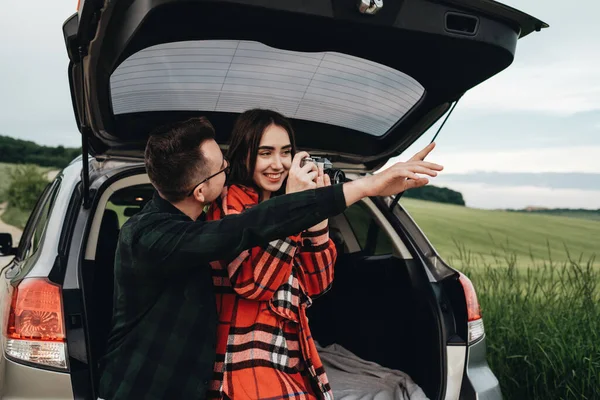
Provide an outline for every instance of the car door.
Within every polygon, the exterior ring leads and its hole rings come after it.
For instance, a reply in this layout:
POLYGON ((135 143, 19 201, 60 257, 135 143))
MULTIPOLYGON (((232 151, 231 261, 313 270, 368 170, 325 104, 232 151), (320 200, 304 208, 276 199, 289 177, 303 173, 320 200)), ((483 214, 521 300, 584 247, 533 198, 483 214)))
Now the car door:
POLYGON ((0 318, 3 338, 1 348, 2 354, 0 358, 0 394, 12 389, 6 385, 11 383, 5 379, 7 366, 6 357, 10 357, 5 346, 8 312, 10 306, 15 285, 26 276, 33 267, 38 259, 48 223, 56 195, 60 187, 60 180, 58 179, 48 184, 42 193, 27 222, 20 240, 16 254, 12 261, 0 270, 0 318))

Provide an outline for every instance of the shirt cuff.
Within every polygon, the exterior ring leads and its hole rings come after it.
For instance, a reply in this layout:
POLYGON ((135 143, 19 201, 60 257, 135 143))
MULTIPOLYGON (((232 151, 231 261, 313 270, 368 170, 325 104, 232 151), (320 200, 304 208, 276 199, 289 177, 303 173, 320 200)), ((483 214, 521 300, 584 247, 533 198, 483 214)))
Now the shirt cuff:
POLYGON ((329 242, 329 226, 321 230, 317 231, 304 231, 302 234, 302 241, 303 247, 315 247, 323 245, 329 242))

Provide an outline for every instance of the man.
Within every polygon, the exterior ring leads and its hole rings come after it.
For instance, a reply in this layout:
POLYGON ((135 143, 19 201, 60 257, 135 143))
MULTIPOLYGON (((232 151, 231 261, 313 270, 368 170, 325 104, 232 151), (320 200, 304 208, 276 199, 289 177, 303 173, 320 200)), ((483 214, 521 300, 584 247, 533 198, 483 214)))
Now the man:
POLYGON ((295 193, 268 200, 240 214, 225 217, 217 221, 205 222, 200 217, 205 206, 215 200, 223 190, 228 164, 214 138, 214 128, 205 118, 195 118, 159 128, 151 136, 146 146, 145 161, 148 175, 156 190, 153 199, 124 225, 120 234, 115 263, 115 300, 113 322, 106 353, 100 363, 101 375, 98 397, 108 400, 137 399, 203 399, 212 373, 215 354, 216 309, 209 261, 225 259, 252 247, 295 234, 343 211, 348 206, 365 197, 392 195, 407 189, 424 185, 429 181, 416 174, 435 176, 443 167, 422 160, 434 147, 430 145, 406 163, 397 163, 383 172, 348 183, 317 189, 314 180, 317 172, 314 168, 289 180, 288 185, 295 193))

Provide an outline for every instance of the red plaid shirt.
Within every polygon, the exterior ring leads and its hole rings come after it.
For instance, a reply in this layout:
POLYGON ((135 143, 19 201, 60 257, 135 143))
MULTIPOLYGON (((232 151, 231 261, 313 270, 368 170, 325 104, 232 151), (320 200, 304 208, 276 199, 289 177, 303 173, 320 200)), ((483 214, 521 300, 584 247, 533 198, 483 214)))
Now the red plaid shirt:
MULTIPOLYGON (((311 305, 311 297, 324 293, 332 284, 336 252, 335 247, 328 234, 328 228, 318 232, 306 232, 242 252, 234 260, 211 262, 219 317, 215 370, 209 393, 209 398, 223 398, 224 394, 231 399, 289 399, 293 400, 324 399, 333 399, 330 386, 309 329, 306 308, 311 305)), ((235 214, 258 204, 258 194, 252 189, 234 184, 222 199, 222 204, 215 203, 208 212, 207 219, 211 220, 220 219, 223 214, 235 214)))

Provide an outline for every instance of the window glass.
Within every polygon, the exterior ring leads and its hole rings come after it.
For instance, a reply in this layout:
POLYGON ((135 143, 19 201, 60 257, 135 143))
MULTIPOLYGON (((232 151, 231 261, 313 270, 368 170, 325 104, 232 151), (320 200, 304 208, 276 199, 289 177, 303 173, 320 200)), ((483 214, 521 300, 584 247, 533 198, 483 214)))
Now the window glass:
POLYGON ((55 199, 60 187, 60 180, 56 180, 49 184, 40 197, 37 204, 29 218, 19 245, 19 259, 24 260, 35 254, 41 245, 42 241, 54 203, 55 199))
POLYGON ((368 206, 362 202, 358 202, 349 207, 344 213, 353 231, 361 249, 367 255, 381 255, 393 253, 393 243, 387 232, 381 229, 381 228, 368 206))
POLYGON ((248 109, 257 107, 277 110, 289 118, 329 124, 352 129, 376 136, 382 136, 422 98, 425 88, 411 76, 381 64, 349 55, 333 52, 298 52, 273 48, 257 42, 233 40, 207 40, 166 43, 144 49, 130 56, 116 68, 110 79, 112 107, 115 115, 156 111, 211 111, 240 113, 248 109))

